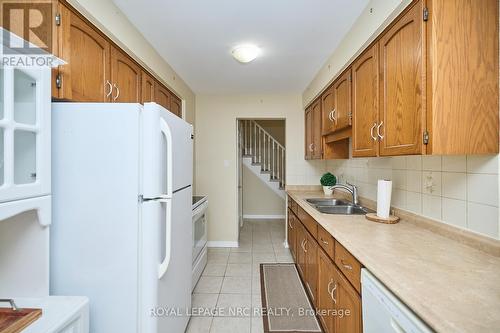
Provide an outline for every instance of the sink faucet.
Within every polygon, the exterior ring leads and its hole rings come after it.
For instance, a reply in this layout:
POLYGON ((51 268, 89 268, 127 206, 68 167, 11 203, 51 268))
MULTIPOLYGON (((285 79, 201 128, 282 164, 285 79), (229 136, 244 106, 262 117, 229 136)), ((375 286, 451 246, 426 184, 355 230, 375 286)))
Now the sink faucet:
POLYGON ((354 185, 347 182, 346 185, 342 184, 337 184, 333 186, 330 187, 331 190, 338 189, 342 189, 347 192, 349 192, 352 196, 352 201, 354 205, 358 205, 358 200, 357 187, 354 185))

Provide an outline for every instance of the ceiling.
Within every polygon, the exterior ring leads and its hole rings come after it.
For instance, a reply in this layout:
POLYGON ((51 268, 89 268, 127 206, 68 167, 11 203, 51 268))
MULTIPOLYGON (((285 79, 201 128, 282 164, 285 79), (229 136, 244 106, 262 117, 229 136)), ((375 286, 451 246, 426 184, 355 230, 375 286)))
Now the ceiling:
POLYGON ((198 94, 238 94, 302 92, 337 46, 366 5, 369 0, 254 0, 250 1, 224 0, 140 0, 113 0, 135 26, 193 90, 198 94), (250 64, 240 64, 231 57, 231 48, 242 43, 254 43, 262 49, 262 55, 250 64))

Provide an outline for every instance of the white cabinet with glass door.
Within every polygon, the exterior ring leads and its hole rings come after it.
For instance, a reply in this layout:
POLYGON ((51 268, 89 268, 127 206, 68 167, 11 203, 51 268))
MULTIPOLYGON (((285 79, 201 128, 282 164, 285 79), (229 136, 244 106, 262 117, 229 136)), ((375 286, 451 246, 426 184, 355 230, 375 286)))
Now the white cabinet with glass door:
POLYGON ((0 220, 9 217, 28 209, 37 209, 37 201, 32 199, 50 195, 51 174, 50 127, 50 111, 51 105, 50 88, 50 67, 1 67, 0 72, 0 206, 4 208, 0 212, 0 220), (13 203, 22 199, 31 199, 24 202, 13 203))

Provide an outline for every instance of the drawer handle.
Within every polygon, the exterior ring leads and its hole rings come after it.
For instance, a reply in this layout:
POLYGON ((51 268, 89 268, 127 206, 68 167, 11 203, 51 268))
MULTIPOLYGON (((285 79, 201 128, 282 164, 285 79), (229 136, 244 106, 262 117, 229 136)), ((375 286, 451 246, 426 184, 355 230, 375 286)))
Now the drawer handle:
POLYGON ((305 239, 304 242, 304 247, 303 248, 305 253, 307 253, 308 252, 306 248, 307 243, 307 239, 305 239))
POLYGON ((334 297, 334 293, 337 288, 337 283, 335 283, 332 289, 329 294, 330 294, 330 296, 333 302, 336 304, 336 298, 334 297))
POLYGON ((289 225, 292 230, 294 228, 292 224, 292 221, 289 221, 289 225))
POLYGON ((328 293, 331 294, 331 292, 330 287, 333 282, 334 282, 332 277, 331 279, 327 286, 328 293))
POLYGON ((341 260, 341 264, 342 262, 343 267, 349 270, 353 270, 353 269, 352 265, 346 264, 342 258, 341 260))
POLYGON ((320 237, 321 242, 325 245, 329 245, 329 243, 327 241, 323 240, 324 239, 320 237))

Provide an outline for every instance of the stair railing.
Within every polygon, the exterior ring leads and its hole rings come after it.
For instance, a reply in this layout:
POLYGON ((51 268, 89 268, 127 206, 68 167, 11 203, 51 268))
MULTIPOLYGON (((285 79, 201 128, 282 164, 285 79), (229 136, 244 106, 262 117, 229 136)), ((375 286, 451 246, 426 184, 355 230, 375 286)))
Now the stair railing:
POLYGON ((279 143, 273 136, 253 120, 241 120, 241 125, 238 127, 241 132, 240 134, 243 142, 243 155, 252 157, 252 163, 261 165, 261 172, 269 173, 271 177, 271 180, 278 181, 281 188, 285 186, 285 155, 286 151, 284 146, 279 143))

